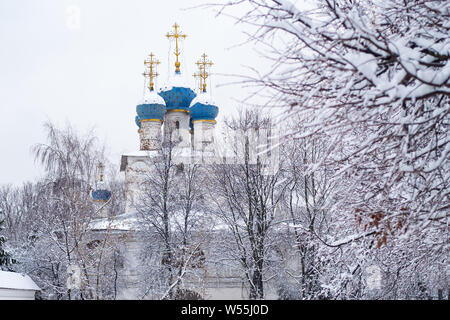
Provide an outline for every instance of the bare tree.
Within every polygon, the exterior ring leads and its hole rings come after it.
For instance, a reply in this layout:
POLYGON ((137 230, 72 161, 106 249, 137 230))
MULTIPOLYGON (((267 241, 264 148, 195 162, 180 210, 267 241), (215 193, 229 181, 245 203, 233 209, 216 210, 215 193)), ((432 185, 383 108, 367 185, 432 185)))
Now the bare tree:
POLYGON ((216 215, 228 228, 234 242, 234 246, 228 246, 228 254, 239 264, 245 275, 244 277, 249 289, 249 299, 263 299, 268 253, 272 248, 269 239, 277 205, 280 201, 282 193, 281 174, 279 170, 267 174, 266 166, 272 165, 267 158, 261 155, 268 151, 266 147, 260 150, 256 151, 258 147, 267 143, 267 137, 265 133, 270 132, 271 126, 269 118, 262 116, 256 111, 245 110, 236 118, 229 119, 226 123, 227 127, 238 134, 237 138, 238 142, 227 146, 234 155, 239 159, 237 163, 220 162, 209 167, 210 186, 209 199, 214 205, 211 209, 216 215))
MULTIPOLYGON (((355 1, 321 0, 301 6, 286 0, 251 0, 229 2, 219 8, 223 14, 232 6, 244 8, 246 12, 237 17, 241 23, 245 23, 251 40, 261 48, 271 65, 267 73, 243 77, 243 82, 257 87, 258 97, 264 94, 267 99, 266 106, 285 106, 287 119, 296 114, 300 120, 291 134, 314 141, 323 136, 327 137, 331 148, 323 154, 318 170, 328 167, 334 168, 332 179, 338 182, 341 195, 335 207, 341 209, 340 232, 322 243, 359 259, 362 253, 356 251, 364 248, 369 257, 347 271, 354 277, 364 271, 364 264, 380 260, 383 245, 389 251, 407 252, 405 256, 413 257, 418 271, 421 265, 427 265, 443 274, 442 264, 449 241, 448 235, 450 166, 448 161, 450 149, 449 139, 450 83, 448 46, 450 42, 448 20, 450 7, 447 2, 438 0, 418 1, 391 0, 387 1, 355 1), (427 255, 416 255, 422 250, 428 251, 427 255)), ((384 260, 405 282, 417 287, 418 280, 407 275, 412 274, 402 259, 384 260)))
POLYGON ((191 283, 196 279, 202 281, 201 276, 204 260, 204 253, 201 245, 204 238, 201 229, 202 214, 200 210, 202 199, 201 174, 201 167, 197 164, 192 164, 188 161, 179 161, 177 145, 169 137, 158 151, 147 159, 147 168, 140 186, 140 196, 137 206, 137 210, 142 222, 141 236, 144 242, 143 254, 146 282, 144 296, 152 296, 161 299, 180 299, 182 294, 183 290, 200 290, 191 283))
POLYGON ((36 183, 28 183, 20 188, 3 187, 0 193, 2 209, 8 217, 8 233, 12 236, 14 249, 21 262, 17 268, 28 273, 43 287, 43 298, 60 299, 91 299, 100 297, 99 278, 105 276, 106 272, 100 272, 100 266, 104 266, 112 247, 105 242, 97 249, 91 241, 89 224, 97 215, 98 208, 93 205, 91 191, 94 184, 96 169, 99 160, 103 160, 103 150, 98 145, 92 131, 84 137, 80 136, 69 126, 62 131, 49 122, 44 125, 48 134, 48 143, 34 146, 33 151, 36 158, 43 164, 46 171, 45 177, 36 183), (68 276, 67 271, 70 266, 76 266, 81 270, 79 287, 72 289, 66 285, 68 276), (94 271, 96 271, 96 283, 92 283, 94 271))
MULTIPOLYGON (((298 285, 288 292, 284 292, 286 298, 313 299, 323 297, 323 290, 320 285, 320 279, 327 266, 321 256, 324 252, 323 244, 316 238, 327 236, 332 232, 333 215, 336 211, 336 194, 340 189, 332 178, 333 168, 328 168, 320 163, 330 148, 327 137, 296 138, 294 134, 293 138, 288 136, 283 139, 281 156, 285 158, 283 171, 288 183, 286 187, 281 208, 285 215, 285 224, 293 239, 292 248, 288 244, 284 255, 288 266, 295 262, 294 266, 282 271, 281 275, 286 273, 298 285)), ((298 122, 294 119, 285 125, 296 128, 298 122)), ((287 238, 289 244, 291 239, 287 238)))
MULTIPOLYGON (((369 225, 377 229, 378 245, 384 244, 392 231, 406 232, 412 228, 432 232, 447 228, 449 195, 448 190, 449 173, 448 156, 450 148, 448 135, 449 97, 450 88, 448 66, 448 21, 449 7, 445 1, 406 1, 401 0, 379 1, 339 1, 321 0, 301 9, 287 0, 254 0, 233 2, 224 6, 224 11, 232 4, 250 8, 240 20, 256 27, 252 39, 268 48, 267 55, 274 63, 269 73, 244 80, 260 86, 273 94, 268 104, 284 105, 302 118, 296 131, 302 136, 328 135, 333 143, 342 142, 348 147, 344 154, 330 152, 325 160, 341 164, 340 175, 358 175, 360 196, 354 199, 351 208, 359 212, 369 225)), ((445 240, 437 246, 445 245, 445 240)))

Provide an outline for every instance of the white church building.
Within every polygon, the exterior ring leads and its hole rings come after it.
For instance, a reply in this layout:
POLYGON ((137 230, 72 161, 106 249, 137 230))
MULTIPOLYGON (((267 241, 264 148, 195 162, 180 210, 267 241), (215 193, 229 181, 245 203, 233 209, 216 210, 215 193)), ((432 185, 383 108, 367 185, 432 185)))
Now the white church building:
MULTIPOLYGON (((93 197, 103 208, 100 212, 100 217, 91 223, 91 230, 100 234, 108 229, 112 229, 124 239, 122 249, 124 257, 124 265, 119 276, 123 278, 122 284, 119 288, 118 299, 142 299, 139 295, 139 253, 141 249, 141 245, 138 235, 140 225, 136 207, 140 197, 140 186, 143 176, 150 170, 148 164, 149 158, 157 159, 158 151, 165 139, 169 139, 176 142, 177 160, 181 162, 190 161, 195 155, 203 158, 213 156, 215 148, 215 130, 216 120, 219 110, 207 91, 208 68, 213 64, 207 58, 205 53, 197 63, 199 71, 195 75, 200 81, 194 90, 190 87, 181 71, 179 59, 179 41, 186 37, 179 32, 179 26, 175 24, 173 33, 166 36, 170 39, 175 39, 175 71, 169 78, 167 83, 156 90, 154 81, 157 75, 156 68, 159 63, 151 53, 145 63, 146 69, 143 75, 146 77, 146 87, 144 96, 137 106, 135 121, 138 128, 140 143, 140 150, 122 155, 120 169, 125 175, 126 208, 124 213, 113 217, 108 215, 106 203, 112 194, 103 188, 93 191, 93 197)), ((222 273, 215 270, 210 270, 205 275, 203 292, 198 293, 205 299, 248 299, 248 294, 244 285, 243 275, 227 271, 222 273)), ((267 298, 277 298, 268 289, 267 298)), ((104 179, 100 174, 100 180, 104 179)))

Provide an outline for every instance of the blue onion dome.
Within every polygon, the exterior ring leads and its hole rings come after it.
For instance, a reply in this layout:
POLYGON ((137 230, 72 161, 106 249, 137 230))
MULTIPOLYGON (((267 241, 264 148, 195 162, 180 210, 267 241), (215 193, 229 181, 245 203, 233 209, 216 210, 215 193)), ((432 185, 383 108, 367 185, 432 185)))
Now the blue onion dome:
POLYGON ((111 192, 107 190, 106 190, 103 179, 103 174, 104 166, 102 162, 100 162, 98 166, 99 174, 99 179, 97 183, 97 189, 92 192, 92 196, 95 202, 96 201, 101 201, 105 202, 109 200, 111 196, 111 192))
POLYGON ((196 94, 183 80, 182 76, 180 72, 175 72, 174 76, 170 79, 168 83, 161 88, 160 87, 159 95, 165 100, 167 110, 177 111, 180 110, 184 111, 189 112, 189 108, 191 101, 195 98, 196 94))
POLYGON ((97 189, 92 192, 92 197, 94 200, 95 201, 101 201, 105 202, 109 200, 111 196, 111 192, 107 190, 106 189, 106 188, 103 181, 103 176, 101 173, 100 177, 100 181, 97 182, 97 189))
POLYGON ((139 120, 139 116, 136 116, 135 118, 135 122, 139 129, 141 129, 141 124, 139 120))
POLYGON ((219 110, 216 104, 206 92, 202 92, 191 102, 190 111, 191 118, 192 122, 200 120, 210 121, 214 121, 218 114, 219 110))
POLYGON ((166 106, 165 102, 155 91, 151 90, 147 90, 143 98, 139 103, 136 108, 137 115, 135 121, 139 128, 141 128, 140 121, 163 121, 164 115, 166 112, 166 106))
POLYGON ((94 200, 95 201, 103 201, 105 202, 109 200, 111 196, 111 192, 107 190, 103 189, 98 189, 92 192, 92 197, 94 200))

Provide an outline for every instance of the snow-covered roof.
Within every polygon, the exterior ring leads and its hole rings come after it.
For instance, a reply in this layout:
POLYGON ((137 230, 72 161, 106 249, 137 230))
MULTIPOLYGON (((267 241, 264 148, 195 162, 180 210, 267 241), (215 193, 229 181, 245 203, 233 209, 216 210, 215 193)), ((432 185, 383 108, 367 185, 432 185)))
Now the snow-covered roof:
POLYGON ((213 99, 209 93, 202 92, 194 98, 191 103, 191 106, 193 106, 197 103, 200 103, 206 105, 212 105, 217 106, 217 103, 213 99))
POLYGON ((113 217, 97 219, 92 221, 90 224, 90 228, 93 230, 104 230, 108 229, 129 231, 130 230, 137 230, 138 226, 137 215, 137 211, 130 211, 132 212, 127 212, 113 217))
POLYGON ((163 85, 159 90, 162 91, 167 91, 172 89, 175 87, 190 88, 190 85, 187 80, 184 74, 180 73, 173 73, 169 78, 163 85))
POLYGON ((0 271, 0 288, 6 289, 25 290, 33 290, 38 291, 40 289, 34 281, 27 275, 19 273, 14 272, 0 271))
POLYGON ((130 152, 123 154, 121 158, 121 162, 120 171, 124 171, 125 170, 128 163, 128 157, 147 157, 149 158, 154 157, 158 155, 158 151, 156 150, 137 150, 139 151, 130 152))
POLYGON ((123 156, 140 157, 150 157, 158 155, 158 151, 156 150, 139 150, 137 151, 124 153, 123 156))
POLYGON ((156 93, 155 91, 145 90, 145 92, 143 98, 137 103, 142 104, 161 104, 165 106, 165 102, 163 98, 156 93))
MULTIPOLYGON (((124 172, 129 162, 129 158, 138 158, 140 157, 150 159, 158 157, 160 155, 158 150, 141 150, 137 151, 126 153, 122 155, 121 159, 120 172, 124 172)), ((173 157, 175 163, 188 161, 192 156, 192 150, 188 147, 181 147, 175 146, 173 150, 173 157)))
MULTIPOLYGON (((90 224, 90 230, 105 230, 130 231, 139 231, 139 228, 142 227, 142 221, 140 219, 136 210, 131 211, 120 214, 113 217, 105 218, 101 218, 93 220, 90 224)), ((217 231, 228 230, 228 225, 214 219, 209 221, 211 231, 217 231)), ((174 231, 178 230, 177 225, 181 225, 184 224, 184 217, 181 215, 172 217, 172 221, 171 225, 174 231)))

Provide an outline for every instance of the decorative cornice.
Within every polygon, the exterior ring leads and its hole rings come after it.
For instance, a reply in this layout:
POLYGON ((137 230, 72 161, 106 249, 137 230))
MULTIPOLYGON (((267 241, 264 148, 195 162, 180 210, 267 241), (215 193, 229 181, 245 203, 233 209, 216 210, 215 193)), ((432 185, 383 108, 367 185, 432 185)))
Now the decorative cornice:
POLYGON ((189 114, 190 112, 189 110, 183 109, 167 109, 167 112, 184 112, 189 114))
POLYGON ((215 124, 217 123, 216 120, 203 119, 199 119, 197 120, 192 120, 192 123, 197 122, 209 122, 215 124))
POLYGON ((151 122, 149 121, 157 122, 161 122, 162 124, 163 120, 159 119, 141 119, 138 121, 143 122, 151 122))

